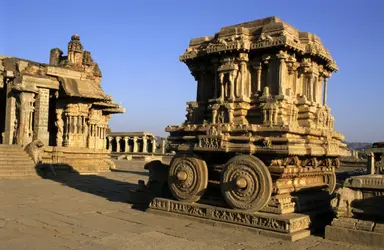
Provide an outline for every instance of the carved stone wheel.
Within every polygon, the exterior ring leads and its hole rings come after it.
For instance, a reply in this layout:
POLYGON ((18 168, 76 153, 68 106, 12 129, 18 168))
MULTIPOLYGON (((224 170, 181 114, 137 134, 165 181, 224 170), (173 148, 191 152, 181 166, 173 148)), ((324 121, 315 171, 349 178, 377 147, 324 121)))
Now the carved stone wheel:
POLYGON ((337 181, 336 177, 336 173, 334 172, 327 174, 324 176, 324 182, 328 184, 328 186, 327 191, 330 193, 328 194, 333 194, 333 193, 335 190, 337 181))
POLYGON ((221 192, 228 205, 233 208, 253 211, 257 211, 264 207, 268 202, 271 196, 272 190, 272 179, 269 171, 263 162, 259 159, 250 155, 237 155, 229 160, 223 170, 221 178, 221 192))
POLYGON ((205 161, 194 155, 176 155, 172 160, 170 165, 168 177, 168 184, 174 198, 181 201, 192 202, 196 202, 202 197, 206 190, 208 183, 208 169, 205 161))

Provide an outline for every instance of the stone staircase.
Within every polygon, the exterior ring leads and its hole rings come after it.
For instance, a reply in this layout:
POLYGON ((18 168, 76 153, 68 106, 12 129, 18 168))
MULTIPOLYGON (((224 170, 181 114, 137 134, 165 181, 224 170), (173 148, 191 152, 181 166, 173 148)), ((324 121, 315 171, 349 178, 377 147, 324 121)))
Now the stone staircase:
POLYGON ((33 160, 29 156, 23 149, 23 148, 17 145, 8 145, 0 144, 0 178, 17 178, 34 177, 38 177, 33 160))

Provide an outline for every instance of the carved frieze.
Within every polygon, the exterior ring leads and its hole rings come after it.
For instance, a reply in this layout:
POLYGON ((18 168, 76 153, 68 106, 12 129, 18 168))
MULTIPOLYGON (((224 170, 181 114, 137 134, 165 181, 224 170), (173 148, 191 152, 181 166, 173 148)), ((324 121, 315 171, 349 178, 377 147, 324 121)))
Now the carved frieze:
POLYGON ((288 233, 298 232, 309 228, 310 221, 309 217, 305 215, 295 215, 288 218, 283 216, 275 215, 272 216, 266 213, 254 213, 228 209, 200 204, 193 204, 160 198, 156 198, 150 203, 149 207, 152 209, 165 211, 203 218, 213 220, 225 222, 242 225, 255 228, 265 229, 277 232, 288 233))

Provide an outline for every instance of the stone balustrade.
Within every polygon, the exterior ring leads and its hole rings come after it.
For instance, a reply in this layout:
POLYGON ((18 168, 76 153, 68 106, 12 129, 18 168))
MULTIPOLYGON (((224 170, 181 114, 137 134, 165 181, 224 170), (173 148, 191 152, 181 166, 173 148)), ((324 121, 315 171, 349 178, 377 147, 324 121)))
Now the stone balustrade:
POLYGON ((111 153, 134 154, 166 154, 166 142, 165 138, 161 138, 161 142, 159 146, 157 143, 156 138, 152 133, 144 132, 109 132, 107 136, 107 149, 111 151, 111 153))

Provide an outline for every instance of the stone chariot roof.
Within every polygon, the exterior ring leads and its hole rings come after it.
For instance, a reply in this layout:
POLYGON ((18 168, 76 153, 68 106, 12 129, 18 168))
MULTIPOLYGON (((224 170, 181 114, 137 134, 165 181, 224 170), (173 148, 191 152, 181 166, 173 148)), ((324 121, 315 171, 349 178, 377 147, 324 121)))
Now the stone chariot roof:
POLYGON ((274 16, 224 27, 217 33, 213 36, 207 36, 194 39, 190 41, 189 47, 184 54, 180 56, 180 60, 184 62, 202 57, 209 54, 213 54, 228 53, 236 51, 253 52, 251 51, 261 50, 273 47, 280 48, 287 48, 295 51, 299 55, 305 56, 324 61, 327 68, 332 72, 338 71, 336 63, 331 56, 329 52, 323 45, 319 37, 311 33, 300 31, 277 17, 274 16))

